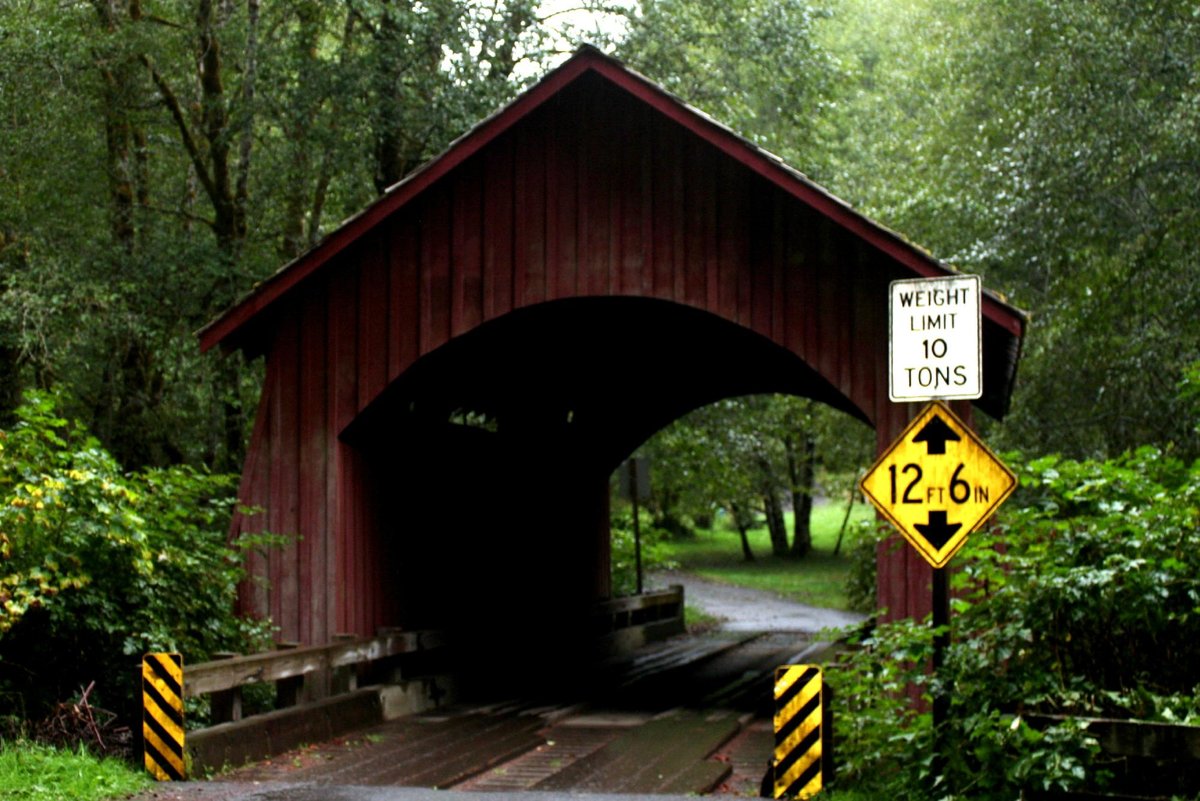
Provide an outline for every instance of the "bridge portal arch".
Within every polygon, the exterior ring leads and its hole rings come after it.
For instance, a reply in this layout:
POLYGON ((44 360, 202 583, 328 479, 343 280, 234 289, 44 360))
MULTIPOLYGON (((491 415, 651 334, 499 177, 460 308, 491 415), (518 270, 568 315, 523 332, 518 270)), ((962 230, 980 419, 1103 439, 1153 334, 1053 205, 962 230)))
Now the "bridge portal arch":
MULTIPOLYGON (((862 216, 787 166, 598 51, 587 48, 268 280, 201 333, 201 343, 266 357, 266 379, 243 475, 241 499, 266 513, 234 521, 235 531, 257 526, 290 537, 287 547, 251 565, 265 581, 245 585, 244 609, 270 615, 288 639, 319 643, 340 632, 371 633, 376 626, 422 622, 414 601, 445 590, 419 582, 439 552, 407 551, 381 532, 415 527, 394 501, 398 487, 460 511, 473 500, 447 488, 470 455, 477 485, 492 486, 480 508, 501 506, 500 490, 528 470, 557 487, 557 514, 585 531, 601 517, 600 481, 636 444, 689 409, 731 394, 777 390, 816 398, 866 420, 886 445, 914 411, 887 399, 887 283, 898 278, 944 275, 951 269, 862 216)), ((983 300, 984 397, 974 404, 998 418, 1006 412, 1026 321, 1021 313, 989 293, 983 300)), ((928 567, 906 550, 880 555, 880 600, 896 615, 920 615, 928 606, 928 567)), ((571 543, 560 585, 571 606, 607 593, 606 543, 595 529, 571 543)), ((503 564, 503 552, 479 561, 476 580, 486 587, 488 565, 503 564)))
POLYGON ((564 630, 609 590, 608 488, 611 473, 649 436, 689 411, 727 397, 778 392, 817 399, 865 420, 865 416, 797 355, 768 338, 708 312, 667 300, 635 297, 587 297, 549 301, 509 312, 453 339, 419 359, 384 390, 342 433, 341 442, 361 454, 374 487, 362 500, 376 523, 372 534, 392 555, 383 561, 391 588, 389 620, 404 627, 495 630, 514 619, 552 618, 541 627, 564 630))

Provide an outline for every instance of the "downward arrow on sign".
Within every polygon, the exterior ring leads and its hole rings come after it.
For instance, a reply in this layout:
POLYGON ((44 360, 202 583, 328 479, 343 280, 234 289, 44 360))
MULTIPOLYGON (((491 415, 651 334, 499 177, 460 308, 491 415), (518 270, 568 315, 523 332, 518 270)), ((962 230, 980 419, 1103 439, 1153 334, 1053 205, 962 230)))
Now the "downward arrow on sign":
POLYGON ((961 523, 948 523, 946 511, 929 511, 927 523, 915 523, 914 527, 935 549, 940 550, 961 527, 961 523))

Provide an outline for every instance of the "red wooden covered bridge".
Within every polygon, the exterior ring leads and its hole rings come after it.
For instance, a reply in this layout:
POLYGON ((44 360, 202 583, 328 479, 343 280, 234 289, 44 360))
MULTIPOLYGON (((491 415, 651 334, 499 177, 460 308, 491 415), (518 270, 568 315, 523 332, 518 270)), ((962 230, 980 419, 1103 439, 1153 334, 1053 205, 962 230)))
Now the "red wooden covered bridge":
MULTIPOLYGON (((882 448, 899 432, 915 410, 889 401, 887 389, 887 287, 892 279, 948 275, 950 268, 846 206, 790 167, 605 55, 587 47, 295 261, 285 266, 202 332, 202 343, 266 358, 266 379, 241 484, 241 500, 266 512, 233 523, 289 535, 287 546, 252 565, 266 581, 245 585, 244 609, 272 617, 287 639, 320 644, 339 632, 372 634, 378 626, 461 627, 530 620, 566 624, 610 594, 609 475, 647 437, 687 411, 725 397, 760 392, 790 393, 823 401, 874 426, 882 448)), ((983 302, 984 396, 974 405, 998 418, 1007 411, 1024 329, 1022 314, 986 292, 983 302)), ((928 608, 929 567, 907 547, 879 552, 879 598, 895 615, 922 615, 928 608)))

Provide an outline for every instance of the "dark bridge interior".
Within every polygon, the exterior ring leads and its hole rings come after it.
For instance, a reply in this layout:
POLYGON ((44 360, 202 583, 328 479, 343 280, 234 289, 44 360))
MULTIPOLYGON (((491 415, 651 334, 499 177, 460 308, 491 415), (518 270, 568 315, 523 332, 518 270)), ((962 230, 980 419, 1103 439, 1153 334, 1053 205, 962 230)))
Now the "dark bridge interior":
POLYGON ((400 626, 440 628, 468 636, 472 642, 511 653, 539 642, 561 651, 567 637, 588 633, 578 622, 596 598, 608 596, 608 498, 610 473, 650 435, 688 411, 726 397, 773 391, 810 397, 862 418, 861 413, 797 356, 758 334, 703 311, 658 299, 600 297, 555 301, 515 311, 462 335, 416 362, 348 428, 342 437, 368 456, 375 485, 371 491, 390 564, 400 565, 393 586, 400 626), (519 631, 527 632, 530 642, 515 643, 519 631))

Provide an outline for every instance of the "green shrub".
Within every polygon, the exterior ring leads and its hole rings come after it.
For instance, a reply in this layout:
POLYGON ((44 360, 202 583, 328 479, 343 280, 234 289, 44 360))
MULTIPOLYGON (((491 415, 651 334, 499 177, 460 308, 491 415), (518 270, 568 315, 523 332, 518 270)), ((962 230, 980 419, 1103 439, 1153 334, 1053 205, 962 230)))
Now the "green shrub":
POLYGON ((1194 715, 1200 656, 1200 528, 1200 462, 1189 467, 1156 448, 1145 448, 1113 460, 1100 462, 1044 457, 1019 466, 1022 487, 997 530, 977 535, 957 579, 964 611, 960 618, 970 639, 956 653, 965 675, 986 675, 1005 700, 1071 713, 1142 717, 1194 715), (1161 707, 1167 697, 1184 699, 1180 702, 1161 707))
POLYGON ((147 651, 180 651, 187 661, 201 661, 217 650, 246 650, 264 639, 266 625, 234 617, 233 603, 238 583, 244 578, 243 551, 263 541, 227 543, 228 523, 235 504, 236 477, 179 467, 126 474, 80 425, 57 417, 54 396, 33 393, 18 411, 18 423, 0 437, 0 701, 12 712, 36 717, 95 679, 94 702, 126 716, 132 711, 137 660, 147 651))
MULTIPOLYGON (((632 512, 630 506, 622 505, 611 512, 611 555, 612 593, 616 597, 634 594, 637 588, 637 579, 632 512)), ((647 510, 640 509, 639 524, 641 543, 641 560, 644 575, 652 570, 671 569, 676 566, 668 557, 663 543, 671 538, 671 534, 655 527, 647 510)))
POLYGON ((920 789, 929 784, 933 743, 931 718, 927 708, 930 677, 926 669, 932 649, 930 627, 910 620, 876 626, 870 634, 853 642, 856 648, 826 671, 825 678, 832 691, 833 719, 837 766, 836 787, 864 793, 868 796, 900 800, 928 798, 920 789))
MULTIPOLYGON (((895 531, 886 522, 871 519, 852 522, 848 527, 845 552, 850 564, 846 585, 848 605, 851 610, 866 613, 874 613, 878 607, 877 578, 877 548, 879 543, 895 531)), ((902 540, 898 544, 908 547, 902 540)))
POLYGON ((1026 462, 1016 455, 1007 459, 1020 476, 1020 490, 1004 507, 998 527, 974 534, 953 562, 954 610, 944 665, 936 677, 928 675, 933 639, 928 624, 905 621, 878 626, 844 661, 827 672, 835 697, 840 785, 872 791, 881 797, 1009 799, 1026 789, 1067 791, 1106 782, 1097 743, 1080 724, 1070 722, 1037 731, 1026 720, 1034 712, 1200 721, 1200 690, 1194 665, 1200 664, 1200 559, 1200 463, 1188 467, 1158 449, 1146 448, 1110 461, 1073 461, 1051 456, 1026 462), (950 710, 940 739, 945 764, 935 767, 930 699, 942 687, 950 692, 950 710))

